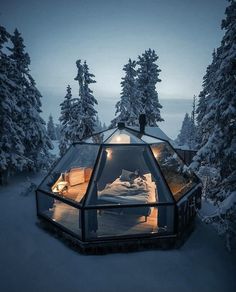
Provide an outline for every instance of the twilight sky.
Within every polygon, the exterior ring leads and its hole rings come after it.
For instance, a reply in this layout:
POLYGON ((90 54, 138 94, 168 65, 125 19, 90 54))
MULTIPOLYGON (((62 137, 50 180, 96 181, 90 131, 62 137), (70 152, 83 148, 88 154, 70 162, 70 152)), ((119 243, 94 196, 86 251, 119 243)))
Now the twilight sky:
POLYGON ((160 125, 171 137, 176 136, 186 111, 191 111, 191 99, 193 95, 199 93, 206 67, 211 61, 211 54, 214 48, 219 46, 223 33, 219 27, 228 1, 222 0, 88 0, 39 0, 0 0, 0 21, 11 33, 16 26, 20 31, 25 41, 26 48, 31 58, 31 72, 43 96, 43 115, 46 119, 51 112, 56 119, 60 113, 59 105, 65 94, 66 85, 71 84, 74 95, 78 93, 78 87, 74 79, 76 72, 75 62, 78 58, 86 60, 97 82, 93 87, 95 96, 99 103, 98 109, 101 120, 108 123, 114 116, 114 106, 119 97, 121 76, 123 76, 122 67, 127 62, 129 57, 135 59, 146 49, 150 48, 155 49, 159 57, 158 63, 162 71, 160 75, 162 81, 157 87, 160 101, 163 105, 162 114, 166 121, 160 125))

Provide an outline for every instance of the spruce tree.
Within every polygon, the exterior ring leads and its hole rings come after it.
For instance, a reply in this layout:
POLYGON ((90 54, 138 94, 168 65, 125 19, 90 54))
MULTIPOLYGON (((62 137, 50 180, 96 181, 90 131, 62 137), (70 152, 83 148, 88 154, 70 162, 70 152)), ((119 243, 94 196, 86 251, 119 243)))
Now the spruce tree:
POLYGON ((139 115, 141 110, 141 105, 137 97, 137 88, 136 79, 137 73, 135 69, 136 65, 136 62, 129 59, 128 63, 123 67, 123 71, 125 72, 125 76, 123 77, 122 78, 121 84, 122 90, 121 94, 120 101, 117 102, 116 107, 116 111, 115 115, 119 115, 116 118, 111 121, 111 127, 115 127, 118 122, 121 121, 125 122, 128 125, 136 125, 138 122, 139 115))
POLYGON ((86 62, 86 60, 82 66, 81 60, 76 61, 77 69, 77 75, 75 78, 79 85, 79 98, 75 102, 73 109, 73 119, 72 130, 73 140, 81 140, 90 135, 94 132, 96 124, 96 116, 97 112, 94 107, 98 103, 94 96, 93 92, 90 88, 90 84, 96 83, 97 82, 93 79, 95 76, 89 72, 89 68, 86 62))
POLYGON ((6 43, 10 40, 10 35, 3 26, 0 26, 0 126, 0 177, 7 177, 11 171, 21 171, 27 162, 24 153, 25 148, 22 139, 24 133, 18 123, 18 118, 20 114, 20 109, 18 106, 18 102, 17 97, 15 93, 19 90, 19 86, 12 80, 11 75, 14 70, 15 72, 15 65, 12 61, 7 55, 4 51, 6 43))
POLYGON ((193 98, 192 110, 191 115, 192 120, 194 125, 195 125, 196 121, 196 95, 194 95, 193 98))
POLYGON ((198 104, 196 111, 197 117, 196 115, 197 127, 197 143, 198 149, 207 142, 209 137, 212 132, 214 125, 214 118, 215 108, 217 103, 216 96, 215 77, 215 73, 219 64, 217 55, 214 49, 212 56, 212 62, 207 68, 205 76, 203 78, 203 88, 199 95, 199 99, 198 104))
POLYGON ((191 148, 191 141, 190 141, 192 126, 192 120, 188 113, 186 113, 184 119, 182 123, 182 126, 179 134, 176 141, 179 146, 184 146, 188 148, 191 148))
POLYGON ((100 120, 98 115, 96 115, 96 120, 95 124, 96 122, 95 131, 98 132, 103 131, 103 126, 100 120))
POLYGON ((27 157, 28 161, 26 168, 28 170, 34 170, 48 166, 50 154, 48 150, 53 147, 47 134, 44 120, 40 117, 41 109, 41 99, 42 97, 36 86, 36 84, 30 73, 29 67, 30 63, 30 57, 25 51, 25 47, 23 39, 17 29, 16 29, 11 39, 13 46, 12 48, 8 48, 11 53, 10 56, 15 65, 15 69, 12 73, 13 81, 18 85, 18 89, 16 93, 17 97, 17 104, 20 110, 18 117, 18 123, 24 133, 23 138, 23 143, 25 147, 25 156, 27 157))
POLYGON ((60 127, 60 141, 59 145, 60 153, 61 156, 65 153, 71 141, 70 132, 70 128, 72 117, 72 113, 71 112, 72 108, 71 103, 72 105, 72 94, 70 85, 68 85, 66 90, 66 94, 63 101, 60 105, 61 109, 61 114, 59 120, 61 124, 60 127))
POLYGON ((49 118, 47 125, 47 133, 51 140, 57 140, 56 130, 55 127, 52 115, 50 113, 49 118))
POLYGON ((141 105, 141 113, 145 113, 146 115, 147 124, 150 126, 156 126, 158 122, 163 121, 160 114, 160 110, 162 107, 160 103, 159 104, 158 94, 156 90, 156 86, 158 82, 162 82, 159 78, 160 69, 156 62, 158 59, 158 57, 154 50, 149 49, 145 51, 142 55, 138 57, 138 63, 139 67, 137 71, 138 75, 137 76, 137 86, 139 101, 141 105))
MULTIPOLYGON (((216 216, 212 218, 213 222, 217 223, 221 232, 226 234, 228 247, 231 236, 235 236, 236 232, 235 228, 236 222, 235 191, 236 187, 236 98, 236 37, 236 1, 230 0, 230 4, 226 9, 226 17, 222 22, 222 28, 225 32, 220 46, 213 57, 213 61, 208 70, 203 85, 205 91, 203 95, 204 99, 205 108, 203 117, 198 117, 199 126, 202 132, 201 142, 201 146, 191 166, 203 172, 204 167, 219 174, 215 178, 215 183, 209 190, 208 196, 217 203, 219 207, 219 211, 216 216)), ((198 115, 203 113, 203 109, 198 107, 198 115)))
POLYGON ((58 140, 60 140, 60 136, 61 126, 60 124, 56 124, 55 126, 56 140, 60 141, 58 140))
POLYGON ((193 99, 192 110, 191 115, 190 128, 189 145, 189 146, 191 150, 195 150, 197 146, 197 135, 196 118, 196 97, 194 94, 193 99))

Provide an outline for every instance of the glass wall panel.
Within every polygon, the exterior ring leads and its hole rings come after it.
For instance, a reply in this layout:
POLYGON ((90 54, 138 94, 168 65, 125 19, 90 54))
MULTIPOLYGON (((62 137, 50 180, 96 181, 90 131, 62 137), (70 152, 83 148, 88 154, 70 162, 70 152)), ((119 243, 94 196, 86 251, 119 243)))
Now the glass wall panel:
POLYGON ((106 140, 114 133, 116 129, 113 128, 97 134, 95 134, 84 141, 86 143, 102 143, 106 140))
POLYGON ((109 139, 104 142, 107 144, 137 144, 137 143, 141 144, 145 143, 143 141, 134 135, 130 132, 125 130, 120 130, 118 129, 109 139))
POLYGON ((79 202, 82 200, 86 192, 91 176, 98 153, 99 146, 95 145, 81 144, 75 144, 70 149, 65 155, 59 162, 48 176, 46 180, 42 184, 39 188, 49 192, 52 192, 71 200, 79 202))
POLYGON ((85 210, 85 235, 86 239, 89 239, 116 236, 124 236, 140 234, 149 234, 162 233, 167 234, 173 233, 174 229, 174 206, 170 206, 150 207, 152 206, 136 207, 128 207, 114 208, 94 210, 85 210))
POLYGON ((99 162, 94 175, 94 181, 92 181, 90 191, 88 195, 86 205, 122 204, 124 205, 131 204, 145 204, 159 202, 172 202, 173 200, 168 188, 163 180, 150 151, 148 146, 127 146, 119 146, 103 147, 99 162))
POLYGON ((165 142, 161 142, 151 146, 152 151, 154 156, 157 160, 158 163, 165 178, 174 197, 176 201, 181 197, 194 186, 199 182, 196 177, 191 171, 183 162, 169 144, 165 142))
POLYGON ((66 228, 75 233, 79 236, 81 236, 80 215, 80 209, 78 209, 62 202, 47 195, 39 191, 37 192, 38 206, 38 211, 40 214, 45 216, 61 225, 66 228))
POLYGON ((146 135, 142 135, 141 139, 145 142, 149 144, 159 143, 163 141, 156 138, 146 135))

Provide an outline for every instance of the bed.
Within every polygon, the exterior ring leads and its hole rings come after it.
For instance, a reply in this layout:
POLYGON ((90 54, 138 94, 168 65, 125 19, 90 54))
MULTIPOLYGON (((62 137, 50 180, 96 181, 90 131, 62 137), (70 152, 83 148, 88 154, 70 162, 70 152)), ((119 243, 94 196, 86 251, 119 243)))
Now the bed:
MULTIPOLYGON (((107 184, 104 189, 98 192, 98 204, 119 204, 123 205, 132 204, 140 204, 155 203, 157 200, 157 191, 155 182, 152 181, 152 178, 150 173, 145 174, 141 176, 125 170, 122 170, 121 176, 117 178, 111 183, 107 184)), ((130 214, 140 216, 145 216, 145 220, 151 213, 153 208, 148 206, 142 207, 137 207, 113 209, 114 212, 118 212, 124 214, 130 214)))

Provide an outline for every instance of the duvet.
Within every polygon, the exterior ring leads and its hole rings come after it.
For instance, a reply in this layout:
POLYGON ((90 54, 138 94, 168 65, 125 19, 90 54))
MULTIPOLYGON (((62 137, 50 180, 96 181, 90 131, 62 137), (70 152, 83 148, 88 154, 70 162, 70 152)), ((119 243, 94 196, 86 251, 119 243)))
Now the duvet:
POLYGON ((103 190, 98 192, 98 200, 102 203, 129 204, 141 204, 151 202, 156 202, 156 186, 154 182, 150 181, 145 181, 139 177, 135 179, 132 183, 127 181, 121 181, 119 177, 113 182, 111 184, 107 184, 103 190))

